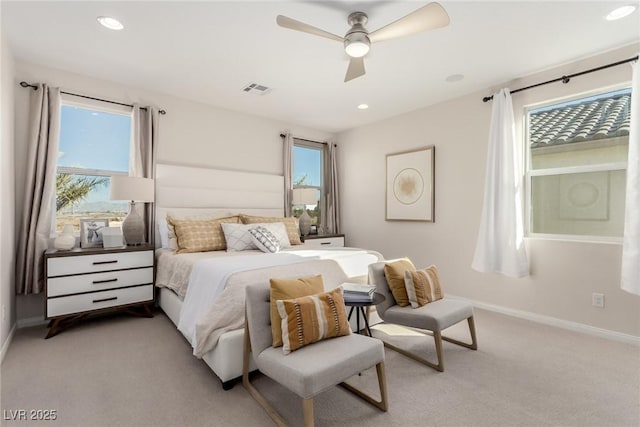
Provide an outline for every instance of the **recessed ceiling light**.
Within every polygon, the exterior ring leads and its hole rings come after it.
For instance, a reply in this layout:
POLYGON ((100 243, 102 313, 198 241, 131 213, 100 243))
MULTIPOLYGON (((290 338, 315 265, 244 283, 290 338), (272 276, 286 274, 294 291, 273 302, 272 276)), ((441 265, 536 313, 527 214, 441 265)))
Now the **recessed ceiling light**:
POLYGON ((361 110, 365 110, 369 108, 368 104, 361 104, 356 107, 361 110))
POLYGON ((121 22, 114 18, 105 16, 99 16, 97 19, 100 24, 109 29, 114 30, 121 30, 125 27, 124 26, 121 22))
POLYGON ((605 19, 609 21, 617 20, 625 17, 631 14, 636 10, 636 6, 634 5, 627 5, 615 9, 608 14, 605 19))
POLYGON ((452 75, 447 76, 445 80, 448 82, 456 82, 460 81, 464 79, 464 75, 460 74, 452 74, 452 75))

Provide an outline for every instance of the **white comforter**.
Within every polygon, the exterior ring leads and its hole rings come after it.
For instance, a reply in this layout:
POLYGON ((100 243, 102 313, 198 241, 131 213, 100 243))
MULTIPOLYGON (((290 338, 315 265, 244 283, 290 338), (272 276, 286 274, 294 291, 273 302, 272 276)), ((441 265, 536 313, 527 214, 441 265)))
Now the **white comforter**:
MULTIPOLYGON (((215 346, 219 332, 213 340, 209 336, 221 328, 238 329, 241 325, 243 299, 237 297, 226 301, 219 300, 226 288, 229 277, 236 273, 262 269, 268 267, 290 265, 310 260, 329 259, 335 261, 344 272, 346 277, 352 277, 366 275, 368 265, 382 258, 379 253, 353 248, 336 248, 338 249, 306 250, 288 250, 276 254, 252 253, 245 256, 206 259, 196 262, 192 269, 187 290, 181 310, 178 328, 191 343, 197 357, 215 346), (242 306, 237 300, 242 299, 242 306), (205 325, 202 319, 206 319, 205 325)), ((226 293, 237 294, 234 290, 226 293)))

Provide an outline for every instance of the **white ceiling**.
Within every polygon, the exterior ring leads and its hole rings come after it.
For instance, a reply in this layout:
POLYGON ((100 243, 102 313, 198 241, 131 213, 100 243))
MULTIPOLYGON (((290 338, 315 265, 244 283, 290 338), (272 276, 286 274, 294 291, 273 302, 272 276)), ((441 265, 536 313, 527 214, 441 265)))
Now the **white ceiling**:
POLYGON ((367 75, 347 83, 342 82, 349 60, 338 42, 277 27, 276 15, 282 14, 342 36, 348 28, 347 15, 356 9, 369 14, 368 30, 375 30, 424 5, 429 1, 359 1, 339 2, 301 1, 101 2, 97 1, 69 2, 14 2, 2 0, 2 29, 18 59, 164 93, 330 132, 338 132, 480 90, 524 75, 609 49, 640 41, 640 12, 613 23, 602 18, 616 6, 631 3, 614 1, 529 2, 441 1, 451 19, 449 27, 400 39, 374 44, 365 61, 367 75), (106 30, 95 21, 98 15, 114 16, 125 24, 125 30, 118 32, 106 30), (252 81, 274 88, 268 95, 259 96, 243 93, 242 88, 252 81), (464 80, 452 84, 444 80, 451 74, 464 74, 464 80), (360 103, 370 104, 370 110, 362 111, 355 108, 360 103))

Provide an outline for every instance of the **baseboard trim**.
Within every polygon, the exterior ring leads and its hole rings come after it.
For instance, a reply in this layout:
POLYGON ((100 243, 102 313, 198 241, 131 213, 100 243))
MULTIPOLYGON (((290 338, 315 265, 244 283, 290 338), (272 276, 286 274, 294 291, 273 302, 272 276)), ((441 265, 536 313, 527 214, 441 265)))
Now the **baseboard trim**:
POLYGON ((2 363, 10 345, 14 336, 17 326, 18 325, 14 324, 9 333, 5 341, 2 345, 2 347, 0 351, 0 364, 2 363))
POLYGON ((507 315, 514 317, 532 321, 538 323, 587 334, 633 345, 640 346, 640 337, 632 335, 604 329, 584 324, 529 312, 505 307, 456 296, 448 295, 454 298, 468 301, 478 308, 507 315))
POLYGON ((19 329, 28 327, 46 325, 47 323, 46 319, 43 318, 45 317, 30 317, 32 318, 19 319, 17 322, 17 328, 19 329))

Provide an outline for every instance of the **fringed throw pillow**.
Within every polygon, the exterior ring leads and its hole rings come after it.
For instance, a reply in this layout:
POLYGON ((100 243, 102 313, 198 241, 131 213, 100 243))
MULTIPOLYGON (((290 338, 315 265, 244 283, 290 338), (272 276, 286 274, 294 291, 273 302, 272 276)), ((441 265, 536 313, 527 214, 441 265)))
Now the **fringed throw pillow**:
POLYGON ((278 311, 282 320, 281 324, 284 354, 288 354, 305 346, 322 340, 351 334, 351 330, 347 317, 342 288, 339 287, 329 292, 307 296, 289 300, 277 300, 278 311))

